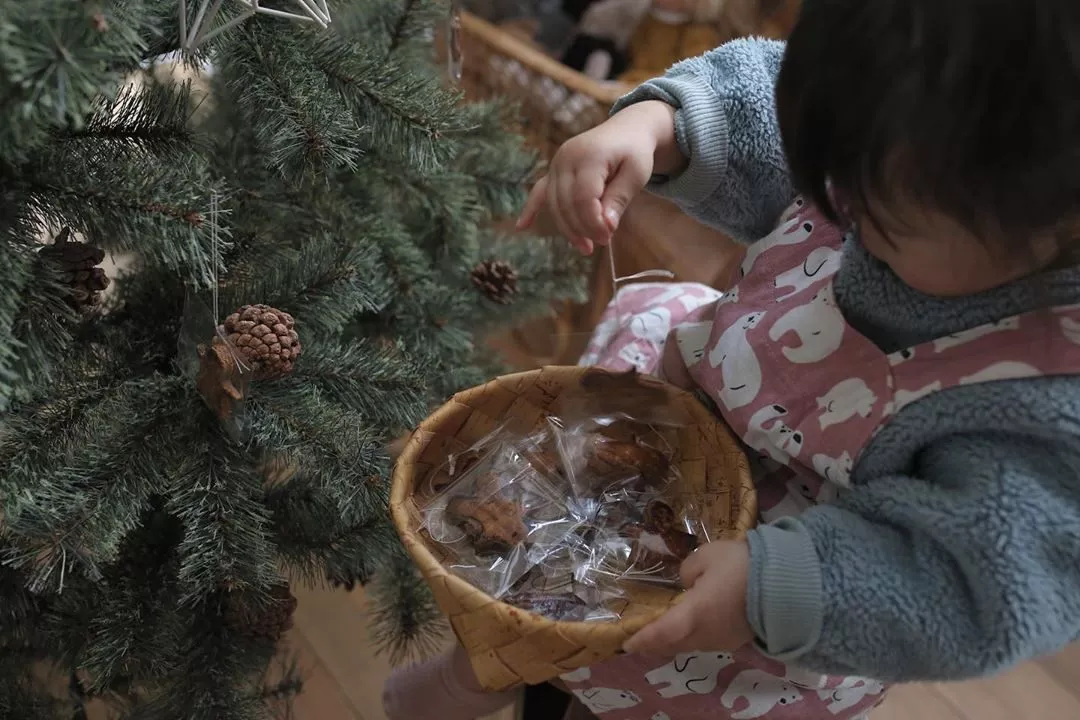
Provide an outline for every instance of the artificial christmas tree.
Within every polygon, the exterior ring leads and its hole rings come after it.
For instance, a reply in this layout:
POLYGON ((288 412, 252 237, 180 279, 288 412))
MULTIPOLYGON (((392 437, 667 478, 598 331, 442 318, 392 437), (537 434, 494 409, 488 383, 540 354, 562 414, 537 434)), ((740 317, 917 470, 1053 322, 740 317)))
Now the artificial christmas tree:
POLYGON ((310 23, 280 17, 299 5, 283 0, 0 0, 0 372, 0 718, 74 718, 87 697, 121 697, 116 715, 133 720, 249 720, 272 716, 297 678, 266 687, 264 677, 293 609, 286 582, 372 583, 376 634, 396 653, 425 638, 439 618, 389 526, 386 510, 389 445, 448 393, 486 379, 497 367, 481 350, 479 332, 509 319, 506 309, 477 292, 471 270, 494 256, 514 267, 514 311, 538 310, 577 287, 577 260, 544 242, 496 237, 491 221, 516 211, 534 164, 495 105, 464 105, 433 60, 432 27, 448 7, 430 0, 306 0, 310 23), (163 55, 175 52, 196 81, 178 83, 159 71, 163 55), (70 693, 52 694, 40 678, 43 666, 72 679, 70 693), (97 250, 108 253, 122 269, 104 293, 97 250), (79 237, 79 256, 47 243, 79 237), (99 300, 97 312, 81 312, 83 295, 99 300))

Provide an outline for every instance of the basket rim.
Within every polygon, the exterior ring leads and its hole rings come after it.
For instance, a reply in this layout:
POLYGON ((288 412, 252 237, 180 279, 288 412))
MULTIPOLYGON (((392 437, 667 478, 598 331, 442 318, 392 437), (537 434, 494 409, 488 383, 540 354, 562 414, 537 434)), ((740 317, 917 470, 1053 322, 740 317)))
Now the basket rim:
MULTIPOLYGON (((518 381, 553 371, 583 371, 590 368, 580 366, 547 365, 543 367, 499 376, 484 384, 457 392, 433 412, 412 431, 394 466, 389 504, 392 521, 407 550, 422 573, 429 578, 433 572, 452 588, 479 595, 505 609, 525 614, 536 627, 577 628, 585 626, 597 627, 595 622, 554 620, 535 612, 520 608, 493 597, 446 569, 433 554, 417 531, 410 527, 407 505, 411 492, 412 467, 423 447, 422 438, 428 427, 438 424, 443 417, 454 411, 455 403, 459 398, 473 394, 495 382, 518 381)), ((623 618, 604 624, 631 634, 661 616, 666 610, 657 607, 655 612, 642 614, 630 619, 623 618)), ((646 379, 664 384, 673 391, 687 396, 692 402, 693 414, 707 416, 710 422, 723 425, 723 421, 708 411, 692 393, 651 376, 641 376, 646 379)), ((748 465, 743 463, 734 486, 740 487, 751 494, 751 503, 756 507, 756 498, 748 465)), ((749 528, 735 528, 738 537, 743 537, 749 528)), ((679 602, 683 593, 675 592, 672 602, 679 602)), ((598 368, 609 372, 609 368, 598 368)))

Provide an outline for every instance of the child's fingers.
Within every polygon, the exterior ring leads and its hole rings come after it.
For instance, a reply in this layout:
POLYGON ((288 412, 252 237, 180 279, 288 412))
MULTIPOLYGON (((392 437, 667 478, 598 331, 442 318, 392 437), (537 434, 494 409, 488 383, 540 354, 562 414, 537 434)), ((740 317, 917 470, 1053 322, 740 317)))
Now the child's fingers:
POLYGON ((642 176, 642 171, 632 163, 624 161, 620 164, 615 173, 609 178, 601 199, 603 218, 608 227, 609 233, 614 232, 631 201, 644 186, 648 179, 642 176))
POLYGON ((579 247, 579 241, 576 235, 573 233, 568 224, 557 195, 552 192, 549 196, 549 212, 559 233, 575 247, 579 247))
POLYGON ((572 207, 568 210, 564 202, 564 195, 560 190, 563 183, 561 178, 556 178, 554 183, 550 183, 547 191, 548 199, 548 209, 558 231, 576 248, 585 255, 591 251, 584 243, 580 234, 574 231, 570 221, 571 219, 572 207))
POLYGON ((658 619, 645 627, 627 641, 623 648, 626 652, 648 655, 665 656, 677 654, 694 633, 694 617, 698 600, 692 592, 687 592, 679 603, 665 613, 658 619))
POLYGON ((708 565, 705 554, 699 551, 691 554, 682 564, 680 568, 680 576, 682 584, 684 588, 691 588, 704 573, 708 565))
POLYGON ((576 199, 578 194, 576 176, 572 173, 566 173, 558 178, 556 191, 558 195, 558 201, 563 220, 569 231, 568 237, 575 238, 587 238, 589 235, 579 214, 576 199))
POLYGON ((573 191, 576 215, 582 226, 584 236, 595 241, 606 241, 610 234, 609 228, 604 219, 601 201, 605 188, 604 176, 598 170, 586 170, 576 175, 573 191))
POLYGON ((530 192, 516 225, 518 230, 523 230, 532 226, 540 210, 546 202, 549 182, 549 176, 545 175, 535 185, 530 192))

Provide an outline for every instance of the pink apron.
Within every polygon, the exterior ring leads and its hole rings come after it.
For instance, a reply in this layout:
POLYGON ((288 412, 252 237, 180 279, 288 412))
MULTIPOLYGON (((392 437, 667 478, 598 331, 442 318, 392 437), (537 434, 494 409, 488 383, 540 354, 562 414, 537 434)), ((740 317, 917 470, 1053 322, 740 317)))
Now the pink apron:
MULTIPOLYGON (((842 232, 813 207, 800 199, 785 213, 776 231, 749 248, 742 265, 742 280, 728 294, 690 283, 649 283, 624 287, 603 317, 580 363, 656 374, 708 397, 746 446, 754 468, 763 520, 795 515, 842 492, 861 453, 881 427, 903 407, 929 394, 962 385, 1033 376, 1080 373, 1080 305, 1048 308, 956 333, 889 355, 848 325, 835 300, 832 280, 841 263, 842 232)), ((747 648, 732 653, 706 652, 681 655, 665 663, 628 654, 562 678, 585 707, 606 720, 752 720, 849 720, 862 717, 884 699, 885 686, 871 679, 819 676, 747 648)))

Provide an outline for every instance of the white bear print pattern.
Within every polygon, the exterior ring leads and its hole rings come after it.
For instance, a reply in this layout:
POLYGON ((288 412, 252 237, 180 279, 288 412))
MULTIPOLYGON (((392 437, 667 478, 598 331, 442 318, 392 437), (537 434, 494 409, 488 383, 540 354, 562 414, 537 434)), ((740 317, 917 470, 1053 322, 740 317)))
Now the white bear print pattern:
POLYGON ((884 692, 885 688, 883 684, 873 680, 857 678, 847 678, 836 689, 819 691, 819 697, 826 702, 827 708, 835 715, 859 705, 869 696, 879 696, 884 692))
POLYGON ((732 710, 731 716, 732 720, 751 720, 764 717, 779 705, 791 705, 800 701, 803 697, 796 687, 785 678, 778 677, 756 669, 748 669, 739 674, 727 689, 721 698, 721 702, 725 708, 732 710))
POLYGON ((940 381, 935 381, 925 386, 911 391, 905 390, 896 390, 894 393, 893 405, 890 409, 890 412, 895 412, 918 400, 942 389, 942 385, 940 381))
POLYGON ((790 291, 778 296, 776 301, 781 302, 805 290, 814 284, 820 277, 834 274, 839 267, 842 255, 841 251, 826 247, 821 247, 813 249, 800 264, 776 277, 775 284, 778 291, 790 289, 790 291))
POLYGON ((831 284, 819 290, 808 303, 794 308, 783 315, 772 326, 769 332, 770 339, 778 343, 785 335, 794 334, 798 340, 797 344, 784 346, 782 352, 791 363, 806 364, 821 362, 840 348, 846 325, 844 318, 836 304, 831 284))
POLYGON ((843 487, 848 487, 850 483, 850 477, 853 467, 853 459, 846 449, 840 456, 834 458, 822 453, 812 456, 812 466, 815 472, 827 481, 843 487))
POLYGON ((573 690, 574 694, 583 705, 591 712, 596 715, 601 715, 613 711, 627 709, 637 706, 641 701, 639 697, 632 692, 611 688, 591 688, 584 690, 573 690))
POLYGON ((717 685, 717 677, 722 670, 732 664, 733 658, 729 653, 695 653, 678 655, 669 663, 646 674, 646 680, 653 685, 660 685, 657 691, 661 697, 668 698, 691 694, 707 694, 713 692, 717 685))
POLYGON ((817 398, 817 403, 822 412, 819 418, 820 428, 823 430, 831 426, 845 422, 856 415, 865 418, 869 416, 878 398, 862 378, 848 378, 833 386, 826 395, 817 398))
POLYGON ((621 288, 595 329, 585 352, 579 361, 580 365, 603 365, 620 370, 636 369, 647 373, 659 361, 673 326, 683 321, 689 313, 716 302, 723 294, 704 285, 681 283, 635 283, 621 288), (615 357, 607 355, 605 351, 618 346, 615 357), (622 342, 623 337, 633 338, 633 342, 622 342))
POLYGON ((965 385, 988 382, 1000 381, 1039 376, 1043 374, 1040 370, 1026 362, 1004 361, 989 366, 973 374, 960 378, 960 384, 965 385))
MULTIPOLYGON (((625 369, 630 361, 643 372, 656 372, 661 365, 668 380, 714 400, 715 409, 743 444, 754 470, 760 516, 767 521, 797 515, 816 504, 831 503, 860 481, 860 452, 908 406, 958 386, 1080 372, 1080 306, 1050 308, 958 332, 887 354, 847 323, 831 285, 842 260, 843 233, 812 206, 798 203, 787 211, 778 231, 751 247, 741 268, 746 272, 733 291, 723 295, 690 283, 658 284, 627 296, 619 309, 609 306, 586 356, 601 366, 625 369), (654 334, 669 317, 669 338, 657 341, 654 334), (630 328, 630 319, 645 315, 641 328, 630 328), (613 332, 608 320, 623 318, 613 332), (662 344, 662 356, 647 350, 662 344), (649 313, 661 306, 669 313, 649 313)), ((798 671, 749 647, 730 654, 694 652, 666 662, 625 654, 565 677, 575 694, 605 720, 862 720, 885 697, 886 687, 862 678, 825 677, 798 671)))
POLYGON ((675 334, 676 340, 683 362, 688 366, 697 365, 705 356, 705 352, 714 323, 710 322, 686 323, 676 328, 675 334))
POLYGON ((1080 321, 1074 319, 1069 317, 1064 317, 1059 320, 1063 335, 1070 342, 1076 345, 1080 346, 1080 321))
POLYGON ((708 356, 711 367, 721 369, 723 382, 718 394, 721 404, 728 409, 736 409, 750 404, 756 398, 761 386, 762 375, 759 361, 753 347, 747 339, 747 333, 758 326, 767 314, 763 312, 753 312, 743 316, 725 330, 708 356))
POLYGON ((1019 329, 1019 317, 1010 317, 998 322, 980 326, 939 338, 933 341, 934 351, 939 353, 943 351, 987 336, 994 333, 1019 329))
POLYGON ((625 345, 620 349, 618 357, 630 366, 641 372, 647 372, 658 355, 658 350, 654 345, 645 341, 637 341, 633 343, 625 345))
POLYGON ((744 277, 750 274, 758 257, 770 249, 779 246, 800 244, 810 238, 814 230, 813 222, 800 220, 799 216, 793 216, 784 222, 768 236, 750 246, 747 250, 740 268, 741 274, 744 277))
POLYGON ((782 405, 770 405, 762 408, 751 417, 748 430, 743 439, 748 447, 782 465, 787 465, 790 459, 798 456, 802 446, 802 434, 788 426, 781 418, 787 415, 787 411, 782 405))
POLYGON ((662 306, 634 316, 630 322, 630 328, 635 337, 660 345, 666 340, 671 327, 671 312, 666 308, 662 306))
POLYGON ((561 674, 560 679, 567 683, 579 683, 587 681, 591 678, 591 671, 589 667, 585 667, 562 675, 561 674))

